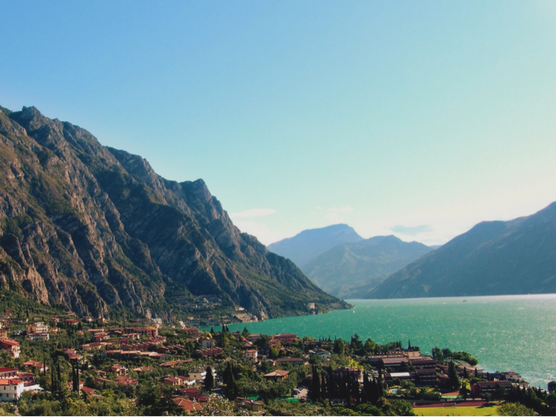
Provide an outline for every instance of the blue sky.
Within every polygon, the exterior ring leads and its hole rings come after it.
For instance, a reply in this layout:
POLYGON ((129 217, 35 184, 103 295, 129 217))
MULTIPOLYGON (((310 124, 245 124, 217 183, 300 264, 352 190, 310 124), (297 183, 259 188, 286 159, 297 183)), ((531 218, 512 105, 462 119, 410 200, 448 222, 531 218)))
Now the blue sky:
POLYGON ((241 230, 253 234, 267 244, 308 229, 341 222, 349 224, 364 237, 387 234, 439 245, 483 220, 509 219, 534 213, 555 200, 556 157, 556 3, 549 1, 217 1, 34 1, 0 2, 3 63, 0 67, 0 104, 13 110, 33 104, 47 116, 72 122, 89 130, 104 144, 144 156, 164 178, 180 181, 202 178, 241 230))

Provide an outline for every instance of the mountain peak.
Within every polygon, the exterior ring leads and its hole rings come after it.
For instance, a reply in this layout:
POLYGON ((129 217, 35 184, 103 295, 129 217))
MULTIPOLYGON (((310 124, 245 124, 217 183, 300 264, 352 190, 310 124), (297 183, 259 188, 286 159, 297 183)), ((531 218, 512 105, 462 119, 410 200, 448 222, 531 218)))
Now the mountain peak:
POLYGON ((186 314, 183 307, 202 295, 218 301, 221 307, 233 310, 235 306, 241 306, 260 317, 273 317, 289 314, 301 314, 307 311, 307 302, 315 303, 324 310, 343 305, 340 301, 324 293, 313 284, 290 262, 269 252, 255 239, 239 233, 203 180, 178 183, 160 178, 144 158, 101 145, 89 132, 69 123, 45 117, 34 107, 25 107, 19 112, 0 111, 0 164, 6 174, 0 178, 0 246, 0 286, 44 303, 62 305, 79 313, 93 315, 127 311, 140 316, 156 314, 160 317, 186 314))
POLYGON ((321 228, 305 230, 293 237, 269 245, 268 249, 273 252, 290 259, 297 265, 301 267, 322 253, 342 243, 354 242, 358 242, 364 239, 356 233, 354 229, 346 224, 337 224, 321 228))

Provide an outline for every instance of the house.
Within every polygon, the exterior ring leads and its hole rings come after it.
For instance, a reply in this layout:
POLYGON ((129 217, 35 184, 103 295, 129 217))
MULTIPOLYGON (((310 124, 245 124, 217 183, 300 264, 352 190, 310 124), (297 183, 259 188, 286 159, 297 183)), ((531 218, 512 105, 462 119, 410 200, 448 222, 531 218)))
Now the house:
POLYGON ((258 351, 254 349, 249 349, 245 351, 244 350, 243 356, 248 360, 256 362, 257 360, 258 355, 258 351))
POLYGON ((39 340, 43 340, 47 341, 51 338, 50 337, 49 333, 36 333, 34 334, 27 334, 25 338, 28 340, 36 341, 39 340))
POLYGON ((0 340, 4 340, 8 339, 8 330, 5 328, 0 328, 0 340))
POLYGON ((86 397, 94 397, 98 398, 102 396, 99 395, 97 394, 96 393, 95 389, 88 387, 84 386, 81 388, 81 392, 85 394, 86 397))
POLYGON ((118 364, 114 364, 106 369, 107 372, 112 372, 116 374, 118 376, 125 376, 128 374, 128 370, 125 366, 118 364))
POLYGON ((276 334, 273 339, 279 340, 282 343, 291 343, 296 342, 298 338, 297 337, 295 334, 276 334))
MULTIPOLYGON (((192 371, 189 372, 189 378, 190 380, 194 380, 198 382, 203 382, 206 376, 206 367, 202 367, 198 367, 192 371)), ((215 370, 211 368, 213 375, 213 377, 216 377, 216 372, 215 370)))
POLYGON ((474 396, 479 396, 483 394, 489 393, 493 393, 500 389, 502 389, 506 392, 512 388, 512 384, 511 381, 505 380, 498 380, 496 381, 483 381, 477 382, 471 386, 471 391, 474 396))
POLYGON ((79 325, 80 321, 77 319, 68 319, 64 320, 64 322, 66 325, 75 327, 79 325))
POLYGON ((85 351, 95 351, 100 350, 106 347, 107 343, 105 342, 94 342, 90 343, 81 345, 81 348, 85 351))
POLYGON ((4 379, 13 378, 17 377, 18 371, 19 370, 15 368, 1 367, 0 368, 0 379, 4 379))
POLYGON ((279 369, 272 372, 265 374, 264 377, 265 378, 273 380, 283 380, 287 379, 289 375, 289 371, 279 369))
POLYGON ((175 367, 183 364, 192 362, 192 359, 185 359, 183 360, 176 360, 160 364, 160 367, 175 368, 175 367))
POLYGON ((27 326, 27 333, 31 334, 44 333, 48 333, 50 327, 43 322, 37 322, 27 326))
POLYGON ((109 339, 109 335, 107 333, 103 332, 96 332, 93 336, 93 342, 101 342, 109 339))
POLYGON ((162 379, 162 383, 165 385, 174 386, 180 386, 185 384, 189 382, 191 378, 190 376, 189 378, 178 376, 167 376, 162 379))
POLYGON ((223 354, 224 352, 222 348, 216 347, 215 348, 203 349, 199 350, 198 352, 202 354, 203 356, 208 357, 218 356, 223 354))
POLYGON ((435 369, 436 365, 436 361, 430 358, 424 357, 421 357, 417 358, 413 358, 409 359, 409 363, 416 369, 435 369))
POLYGON ((415 384, 426 385, 434 385, 437 381, 437 377, 435 368, 424 368, 422 369, 416 369, 414 373, 415 379, 415 384))
POLYGON ((329 351, 322 349, 316 349, 312 351, 309 351, 309 355, 312 357, 314 356, 318 357, 321 361, 326 361, 330 360, 331 356, 331 354, 329 351))
POLYGON ((20 397, 24 390, 24 381, 20 380, 16 378, 11 378, 9 379, 0 379, 0 401, 4 402, 9 401, 17 401, 20 397))
POLYGON ((60 350, 63 352, 66 356, 67 354, 68 359, 73 360, 81 360, 82 358, 82 356, 77 353, 74 349, 65 348, 60 350))
POLYGON ((158 337, 158 328, 154 326, 148 326, 144 327, 132 327, 124 328, 123 330, 123 334, 126 335, 132 333, 137 333, 143 336, 150 337, 148 338, 158 337))
POLYGON ((198 402, 207 402, 208 400, 208 396, 201 393, 201 391, 197 388, 192 387, 188 388, 182 388, 177 391, 179 395, 182 395, 192 400, 194 400, 198 402))
POLYGON ((126 376, 120 376, 116 377, 116 382, 117 384, 126 385, 138 385, 138 380, 136 379, 132 379, 126 376))
POLYGON ((177 397, 172 399, 176 404, 188 413, 193 412, 200 409, 201 405, 189 399, 177 397))
POLYGON ((27 385, 34 385, 35 383, 35 374, 30 372, 18 372, 17 379, 21 380, 27 385))
POLYGON ((263 410, 263 402, 259 401, 255 401, 247 398, 242 397, 238 397, 237 399, 236 397, 236 404, 239 406, 255 412, 259 412, 263 410))
POLYGON ((15 359, 19 358, 20 352, 20 347, 19 342, 9 339, 5 339, 7 340, 1 340, 0 343, 0 349, 8 351, 15 359))
POLYGON ((210 349, 214 347, 214 340, 208 337, 205 337, 201 339, 201 348, 204 349, 210 349))
POLYGON ((304 365, 306 361, 304 358, 297 358, 289 357, 285 357, 283 358, 279 358, 275 360, 276 365, 287 363, 293 364, 296 365, 304 365))
POLYGON ((28 368, 35 369, 40 373, 44 372, 48 370, 48 365, 32 360, 30 360, 23 363, 23 366, 28 368))
POLYGON ((404 357, 387 357, 385 358, 381 358, 381 366, 384 368, 396 369, 401 368, 403 364, 407 364, 408 363, 408 359, 404 357))
POLYGON ((199 338, 201 335, 201 333, 198 328, 194 327, 185 327, 187 328, 183 328, 183 331, 189 339, 190 338, 196 339, 199 338))

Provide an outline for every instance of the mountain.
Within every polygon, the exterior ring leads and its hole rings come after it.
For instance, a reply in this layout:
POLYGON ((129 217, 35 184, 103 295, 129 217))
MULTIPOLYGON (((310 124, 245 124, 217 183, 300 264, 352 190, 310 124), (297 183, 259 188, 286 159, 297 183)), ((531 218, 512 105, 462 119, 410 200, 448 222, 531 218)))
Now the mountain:
POLYGON ((432 252, 395 273, 370 293, 370 298, 395 298, 487 295, 556 293, 556 202, 535 214, 510 221, 494 221, 481 223, 432 252))
POLYGON ((394 236, 379 236, 353 243, 346 243, 338 245, 320 255, 302 267, 303 272, 317 285, 331 295, 344 298, 360 298, 362 293, 366 294, 390 275, 429 252, 432 249, 418 242, 404 242, 394 236))
POLYGON ((297 266, 302 267, 324 252, 342 243, 358 242, 364 239, 356 233, 354 229, 345 224, 338 224, 322 228, 305 230, 294 236, 269 245, 268 249, 272 252, 285 257, 293 261, 297 266))
POLYGON ((24 107, 22 111, 14 112, 0 108, 0 186, 0 289, 15 292, 45 304, 62 306, 78 313, 95 315, 127 311, 140 316, 157 315, 164 318, 174 314, 197 297, 209 297, 228 307, 242 306, 260 317, 300 314, 307 311, 307 303, 314 302, 322 309, 346 306, 313 285, 293 263, 269 251, 253 237, 239 231, 202 180, 182 182, 169 181, 157 175, 142 157, 100 145, 96 138, 80 127, 43 116, 35 107, 24 107))

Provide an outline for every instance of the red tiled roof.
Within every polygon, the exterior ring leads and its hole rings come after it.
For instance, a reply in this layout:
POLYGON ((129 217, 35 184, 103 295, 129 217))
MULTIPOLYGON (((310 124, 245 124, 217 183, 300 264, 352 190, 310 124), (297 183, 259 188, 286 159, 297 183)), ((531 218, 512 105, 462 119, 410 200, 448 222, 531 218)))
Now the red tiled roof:
POLYGON ((173 398, 173 400, 176 404, 184 409, 184 410, 189 411, 193 411, 198 410, 202 407, 199 404, 192 401, 188 399, 177 397, 179 398, 173 398))

